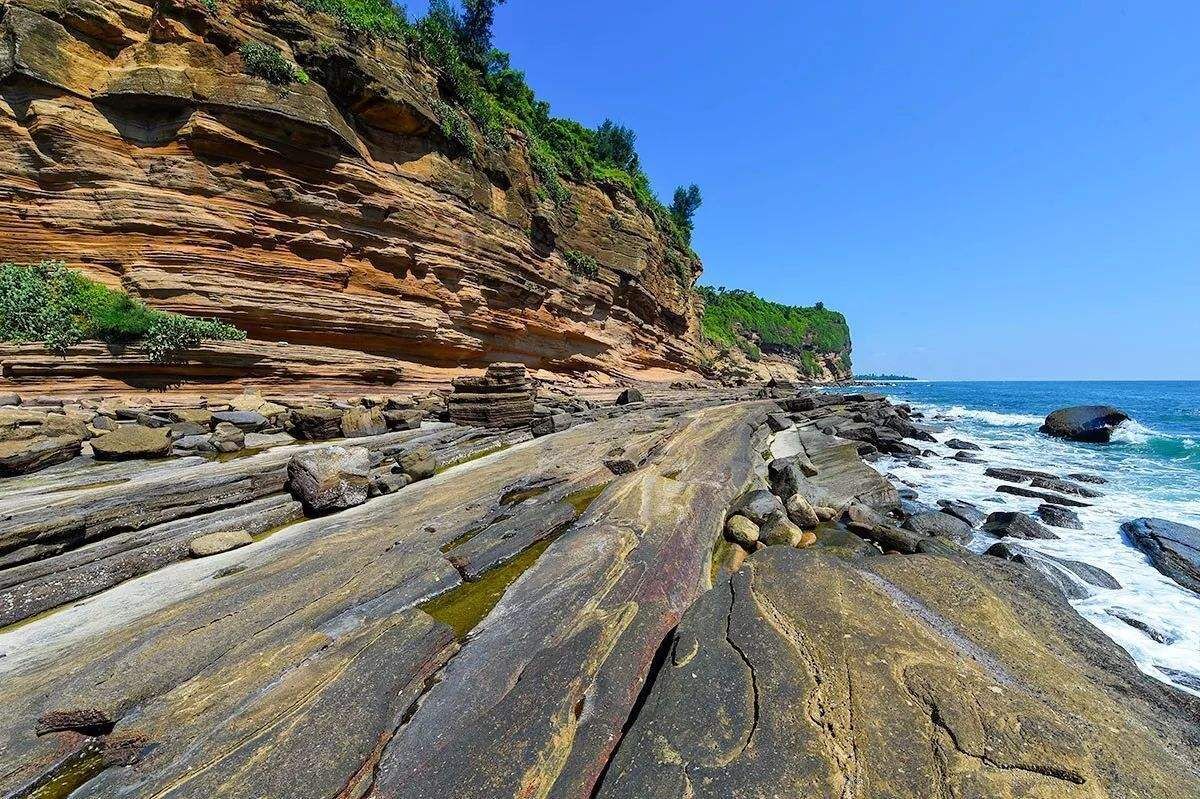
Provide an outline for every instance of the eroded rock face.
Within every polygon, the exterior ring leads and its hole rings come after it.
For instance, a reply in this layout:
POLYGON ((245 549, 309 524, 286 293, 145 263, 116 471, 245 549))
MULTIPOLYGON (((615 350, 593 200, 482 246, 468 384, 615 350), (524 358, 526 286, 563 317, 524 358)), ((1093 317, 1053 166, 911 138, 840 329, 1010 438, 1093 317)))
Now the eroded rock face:
POLYGON ((1146 554, 1155 568, 1184 587, 1200 593, 1200 530, 1189 526, 1154 518, 1141 518, 1123 524, 1121 530, 1135 546, 1146 554))
MULTIPOLYGON (((219 317, 248 331, 251 341, 219 349, 205 374, 265 385, 288 377, 325 383, 330 375, 378 386, 423 379, 428 369, 445 369, 444 379, 486 364, 488 353, 505 352, 530 366, 559 372, 692 373, 699 361, 697 309, 689 288, 701 268, 694 256, 664 236, 630 197, 608 186, 571 184, 572 208, 543 201, 520 133, 506 150, 489 147, 477 129, 474 158, 441 134, 436 76, 400 44, 345 33, 331 18, 288 2, 234 8, 222 0, 209 12, 202 3, 99 0, 62 9, 36 0, 17 0, 3 8, 0 62, 0 234, 5 258, 22 263, 59 258, 164 310, 219 317), (311 83, 275 86, 245 73, 237 48, 246 40, 271 44, 311 75, 311 83), (573 273, 564 255, 570 249, 592 257, 600 264, 596 276, 573 273), (221 361, 236 357, 244 375, 221 361)), ((48 355, 21 356, 20 372, 30 392, 123 387, 128 379, 186 388, 197 369, 158 369, 143 359, 81 347, 83 369, 57 371, 48 355)))
POLYGON ((679 623, 641 713, 623 740, 597 795, 603 799, 632 797, 841 796, 925 799, 932 796, 1031 798, 1143 796, 1183 799, 1200 791, 1193 753, 1187 747, 1196 702, 1141 675, 1126 655, 1073 612, 1063 599, 1027 571, 990 559, 925 556, 868 558, 853 562, 791 548, 770 548, 759 552, 697 602, 679 623))
POLYGON ((368 451, 361 447, 338 447, 334 446, 301 453, 293 457, 288 467, 288 486, 292 493, 310 512, 321 513, 348 508, 364 503, 368 497, 370 478, 370 457, 368 451))

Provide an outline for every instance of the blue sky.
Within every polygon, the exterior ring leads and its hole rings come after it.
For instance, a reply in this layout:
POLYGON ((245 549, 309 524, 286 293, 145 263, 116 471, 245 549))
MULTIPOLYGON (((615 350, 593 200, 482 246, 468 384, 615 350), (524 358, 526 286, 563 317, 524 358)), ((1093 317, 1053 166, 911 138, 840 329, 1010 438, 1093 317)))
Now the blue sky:
POLYGON ((844 2, 705 2, 610 0, 604 3, 511 0, 497 12, 496 40, 556 114, 594 125, 609 116, 636 129, 643 164, 664 199, 679 184, 696 181, 705 193, 693 244, 705 262, 704 283, 747 288, 784 303, 809 304, 819 300, 846 313, 854 335, 856 371, 901 371, 932 379, 1200 378, 1200 48, 1200 5, 1182 2, 1120 3, 1101 0, 844 2))

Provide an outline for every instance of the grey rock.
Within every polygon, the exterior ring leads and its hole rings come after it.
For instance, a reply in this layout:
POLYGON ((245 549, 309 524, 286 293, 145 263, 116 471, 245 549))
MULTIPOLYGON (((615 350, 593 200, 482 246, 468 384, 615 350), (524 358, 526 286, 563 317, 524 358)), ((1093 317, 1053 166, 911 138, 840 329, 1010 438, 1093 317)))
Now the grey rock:
POLYGON ((789 519, 802 529, 812 529, 819 525, 820 520, 815 510, 805 497, 798 493, 788 498, 785 504, 785 510, 789 519))
POLYGON ((728 518, 725 525, 725 537, 732 542, 739 544, 748 549, 753 549, 760 536, 760 527, 748 518, 736 513, 728 518))
POLYGON ((952 438, 945 442, 947 447, 958 450, 982 451, 982 447, 972 442, 956 438, 952 438))
POLYGON ((341 420, 342 433, 344 437, 351 438, 381 435, 387 432, 389 428, 383 412, 379 407, 372 407, 355 407, 346 411, 341 420))
POLYGON ((17 394, 11 393, 7 393, 3 394, 0 394, 0 407, 17 406, 21 405, 21 399, 17 394))
POLYGON ((31 438, 8 441, 0 441, 0 476, 10 476, 35 472, 72 459, 80 454, 83 440, 82 436, 65 435, 61 436, 36 436, 31 438))
POLYGON ((116 430, 92 440, 91 444, 95 459, 100 460, 126 460, 164 457, 169 454, 171 449, 171 440, 167 430, 163 428, 151 428, 138 425, 125 425, 116 430))
POLYGON ((770 518, 760 529, 759 541, 766 546, 789 546, 793 547, 799 544, 803 537, 803 531, 783 514, 770 518))
POLYGON ((1077 514, 1073 511, 1067 508, 1051 504, 1041 504, 1036 511, 1039 518, 1047 525, 1060 528, 1082 530, 1083 526, 1077 514))
POLYGON ((943 512, 957 518, 971 527, 976 527, 984 521, 987 515, 969 502, 954 500, 939 500, 937 504, 943 512))
POLYGON ((627 388, 621 392, 616 401, 616 405, 626 405, 636 403, 641 403, 645 401, 644 395, 637 388, 627 388))
POLYGON ((424 411, 412 409, 389 409, 383 411, 383 417, 388 430, 397 431, 419 429, 424 418, 424 411))
POLYGON ((1108 608, 1106 613, 1134 628, 1140 630, 1153 640, 1162 644, 1171 644, 1176 640, 1176 636, 1156 628, 1130 611, 1123 608, 1108 608))
POLYGON ((212 420, 214 424, 227 423, 231 424, 246 432, 257 432, 268 426, 269 420, 263 415, 253 411, 238 411, 220 411, 212 414, 212 420))
POLYGON ((406 474, 414 482, 432 477, 436 473, 439 462, 429 447, 421 447, 405 453, 398 458, 397 465, 400 472, 406 474))
POLYGON ((288 430, 297 438, 302 440, 319 441, 337 438, 341 436, 341 421, 345 411, 333 408, 318 406, 308 406, 292 411, 289 417, 288 430))
POLYGON ((767 416, 767 426, 774 432, 779 432, 790 428, 793 424, 791 420, 782 414, 778 413, 772 413, 767 416))
POLYGON ((731 513, 744 515, 756 524, 762 526, 772 519, 784 517, 784 508, 780 498, 767 490, 760 489, 749 492, 733 505, 731 513))
POLYGON ((1090 503, 1085 502, 1046 491, 1005 484, 997 487, 995 491, 1016 496, 1039 499, 1052 504, 1073 507, 1089 507, 1090 503))
POLYGON ((1065 494, 1070 494, 1090 498, 1103 496, 1102 492, 1069 481, 1056 478, 1050 479, 1039 477, 1032 478, 1031 487, 1045 489, 1065 494))
POLYGON ((536 418, 530 423, 531 434, 535 437, 539 437, 563 431, 570 428, 573 423, 573 418, 568 414, 562 413, 536 418))
POLYGON ((343 509, 359 505, 367 500, 370 482, 370 454, 365 448, 332 446, 300 453, 293 456, 288 466, 288 487, 293 496, 303 503, 308 512, 321 513, 343 509))
POLYGON ((989 514, 982 527, 983 530, 999 537, 1007 537, 1023 539, 1056 539, 1060 537, 1047 529, 1024 513, 1009 511, 995 511, 989 514))
POLYGON ((219 421, 210 437, 212 448, 219 452, 228 453, 239 451, 245 447, 246 435, 245 431, 235 425, 219 421))
POLYGON ((1079 482, 1102 485, 1109 483, 1108 479, 1100 476, 1086 473, 1075 473, 1066 475, 1070 479, 1079 482))
POLYGON ((973 534, 971 526, 960 519, 947 513, 935 511, 911 515, 904 522, 902 527, 908 530, 925 535, 941 537, 963 544, 968 543, 971 539, 973 534))
POLYGON ((1156 518, 1140 518, 1123 524, 1121 530, 1132 544, 1146 554, 1153 567, 1185 588, 1200 593, 1200 529, 1156 518))

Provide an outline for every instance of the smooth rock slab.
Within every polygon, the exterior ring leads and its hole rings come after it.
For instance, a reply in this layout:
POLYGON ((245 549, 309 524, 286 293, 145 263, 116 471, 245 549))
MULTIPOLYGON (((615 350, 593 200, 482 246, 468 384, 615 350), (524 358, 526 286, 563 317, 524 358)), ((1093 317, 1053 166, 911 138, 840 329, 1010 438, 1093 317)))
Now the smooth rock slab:
POLYGON ((1008 537, 1024 539, 1058 539, 1058 535, 1050 531, 1024 513, 1009 511, 995 511, 990 514, 982 526, 984 531, 1000 537, 1008 537))
POLYGON ((0 441, 0 476, 10 476, 35 472, 72 459, 81 453, 82 439, 75 436, 59 436, 57 437, 37 437, 13 441, 0 441))
POLYGON ((947 513, 939 511, 933 511, 911 515, 905 520, 902 526, 906 529, 925 535, 942 537, 960 543, 967 543, 971 540, 973 533, 971 526, 960 519, 947 513))

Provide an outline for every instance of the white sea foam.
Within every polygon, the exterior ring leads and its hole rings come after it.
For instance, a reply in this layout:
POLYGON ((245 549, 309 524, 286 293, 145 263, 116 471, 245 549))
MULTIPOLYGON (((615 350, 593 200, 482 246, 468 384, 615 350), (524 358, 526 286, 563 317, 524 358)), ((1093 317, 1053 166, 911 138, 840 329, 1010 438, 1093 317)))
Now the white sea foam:
MULTIPOLYGON (((1108 571, 1123 585, 1119 590, 1096 589, 1092 597, 1072 602, 1079 612, 1123 647, 1146 673, 1169 682, 1173 681, 1158 666, 1200 676, 1200 597, 1159 573, 1142 553, 1122 538, 1121 523, 1149 515, 1200 527, 1200 471, 1151 457, 1145 449, 1089 446, 1047 438, 1027 428, 1041 418, 952 407, 925 406, 927 417, 947 425, 938 439, 966 438, 980 444, 985 464, 963 463, 946 458, 954 452, 941 444, 911 443, 939 454, 923 459, 932 469, 918 469, 890 458, 877 466, 917 489, 920 502, 933 506, 938 499, 960 499, 973 502, 986 513, 1000 508, 1034 512, 1040 501, 996 493, 999 482, 983 474, 988 465, 1044 470, 1062 475, 1083 472, 1105 476, 1111 482, 1097 487, 1105 493, 1090 506, 1076 509, 1084 530, 1053 528, 1058 540, 1023 541, 1019 543, 1058 557, 1085 562, 1108 571), (1168 643, 1157 642, 1142 631, 1113 616, 1111 610, 1133 617, 1174 639, 1168 643)), ((1140 425, 1127 423, 1118 428, 1123 444, 1143 444, 1159 435, 1140 425)), ((979 532, 971 547, 981 552, 997 540, 979 532)))
MULTIPOLYGON (((1035 425, 1040 426, 1044 421, 1044 417, 1026 414, 1010 414, 980 409, 969 409, 958 405, 947 408, 937 408, 933 413, 945 419, 956 420, 976 420, 994 426, 1020 426, 1035 425)), ((936 406, 928 406, 932 409, 936 406)))
POLYGON ((1142 444, 1156 437, 1165 437, 1155 431, 1131 419, 1119 424, 1112 433, 1111 440, 1118 443, 1142 444))

